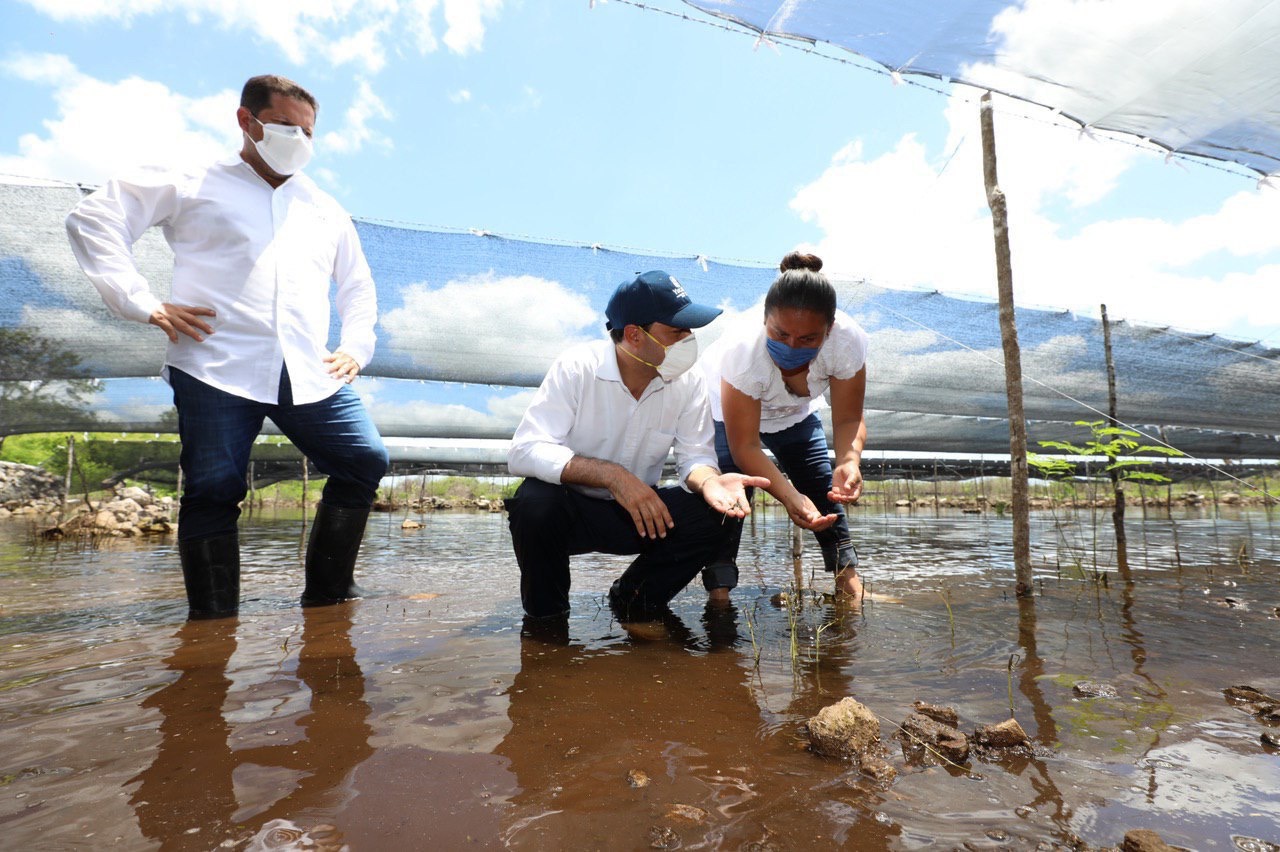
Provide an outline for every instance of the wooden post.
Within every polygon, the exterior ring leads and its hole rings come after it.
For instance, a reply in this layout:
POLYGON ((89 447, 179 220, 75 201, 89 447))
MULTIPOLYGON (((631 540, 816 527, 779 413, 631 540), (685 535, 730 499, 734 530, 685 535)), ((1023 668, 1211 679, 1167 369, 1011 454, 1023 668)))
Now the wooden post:
POLYGON ((248 509, 251 516, 253 514, 256 494, 255 479, 255 462, 250 460, 247 480, 248 490, 248 509))
POLYGON ((935 513, 935 517, 940 516, 939 485, 937 460, 933 461, 933 492, 935 513))
POLYGON ((67 502, 70 492, 72 484, 72 472, 74 465, 74 455, 75 445, 74 436, 67 435, 67 467, 64 484, 64 492, 61 507, 61 511, 65 512, 67 502))
POLYGON ((1016 325, 1006 199, 998 184, 991 93, 985 91, 980 102, 985 187, 989 206, 992 213, 999 298, 999 313, 1004 360, 1010 435, 1010 466, 1016 596, 1022 597, 1033 594, 1030 538, 1026 425, 1024 416, 1020 356, 1016 325))
MULTIPOLYGON (((1127 540, 1125 525, 1125 495, 1118 470, 1112 469, 1108 471, 1113 490, 1113 522, 1116 545, 1116 556, 1118 569, 1123 573, 1128 571, 1127 540)), ((1117 400, 1116 377, 1111 340, 1110 327, 1106 306, 1102 303, 1101 311, 1108 390, 1109 411, 1108 422, 1113 427, 1119 427, 1117 416, 1117 400)))

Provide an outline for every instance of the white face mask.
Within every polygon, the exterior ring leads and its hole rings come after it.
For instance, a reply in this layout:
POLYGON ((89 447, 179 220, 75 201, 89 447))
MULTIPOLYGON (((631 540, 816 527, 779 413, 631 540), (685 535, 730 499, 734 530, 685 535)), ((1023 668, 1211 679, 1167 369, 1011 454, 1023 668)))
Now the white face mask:
POLYGON ((263 138, 254 142, 256 149, 268 167, 279 175, 291 175, 302 169, 311 159, 313 152, 313 143, 300 126, 273 124, 265 123, 254 117, 263 128, 263 138))
POLYGON ((667 382, 673 381, 694 366, 698 356, 698 347, 696 337, 692 334, 665 349, 666 353, 663 361, 657 368, 660 377, 667 382))
MULTIPOLYGON (((662 379, 666 382, 671 382, 687 371, 693 366, 697 359, 698 351, 696 337, 692 332, 689 336, 669 346, 664 346, 665 356, 661 364, 653 365, 662 379)), ((645 335, 659 345, 664 345, 645 330, 645 335)))

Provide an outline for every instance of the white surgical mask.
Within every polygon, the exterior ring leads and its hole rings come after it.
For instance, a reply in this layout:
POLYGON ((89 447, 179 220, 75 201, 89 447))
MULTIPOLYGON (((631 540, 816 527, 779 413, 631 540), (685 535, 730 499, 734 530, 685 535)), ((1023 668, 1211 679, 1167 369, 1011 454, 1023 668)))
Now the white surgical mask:
POLYGON ((646 336, 665 349, 665 356, 661 364, 650 364, 624 348, 623 351, 634 359, 654 368, 665 382, 671 382, 689 370, 697 360, 698 352, 696 336, 692 333, 687 337, 669 346, 665 346, 641 327, 646 336))
POLYGON ((306 166, 313 153, 313 144, 311 138, 307 137, 302 128, 297 126, 265 123, 254 117, 263 128, 263 138, 254 142, 256 149, 268 167, 279 175, 292 175, 306 166))
POLYGON ((692 334, 666 348, 664 360, 657 368, 660 377, 667 382, 671 382, 689 370, 696 362, 698 355, 698 349, 696 337, 692 334))

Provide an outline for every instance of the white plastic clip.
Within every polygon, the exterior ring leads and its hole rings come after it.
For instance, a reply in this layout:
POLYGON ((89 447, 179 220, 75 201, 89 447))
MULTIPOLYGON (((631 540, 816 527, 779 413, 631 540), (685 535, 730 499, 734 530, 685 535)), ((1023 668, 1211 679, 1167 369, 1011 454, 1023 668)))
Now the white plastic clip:
POLYGON ((490 235, 488 231, 483 229, 471 228, 470 233, 475 236, 481 237, 485 237, 490 235))
POLYGON ((1276 185, 1272 180, 1272 175, 1266 175, 1257 181, 1257 189, 1261 190, 1265 188, 1269 188, 1276 189, 1276 185))
POLYGON ((1180 160, 1175 158, 1174 151, 1171 150, 1166 152, 1164 159, 1164 164, 1168 165, 1172 164, 1180 168, 1184 171, 1188 171, 1187 167, 1180 160))
POLYGON ((697 255, 696 260, 700 266, 703 272, 709 272, 707 259, 705 255, 697 255))
POLYGON ((761 32, 753 46, 753 51, 757 51, 762 44, 768 46, 776 53, 780 53, 777 45, 769 38, 765 32, 761 32))
POLYGON ((903 84, 903 76, 896 70, 894 71, 890 71, 890 78, 892 85, 899 86, 903 84))
POLYGON ((1097 141, 1097 138, 1089 125, 1082 125, 1078 133, 1078 140, 1086 137, 1092 141, 1097 141))

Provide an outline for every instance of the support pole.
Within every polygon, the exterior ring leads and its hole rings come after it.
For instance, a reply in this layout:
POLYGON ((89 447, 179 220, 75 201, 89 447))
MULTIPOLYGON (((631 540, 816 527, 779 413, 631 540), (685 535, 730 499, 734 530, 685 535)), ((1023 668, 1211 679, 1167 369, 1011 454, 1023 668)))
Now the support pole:
POLYGON ((60 510, 60 512, 65 512, 66 506, 72 486, 72 474, 75 462, 75 445, 74 436, 68 435, 66 440, 67 454, 67 466, 66 470, 63 495, 60 510))
MULTIPOLYGON (((1115 534, 1117 567, 1123 574, 1128 571, 1127 540, 1125 521, 1126 500, 1118 469, 1112 469, 1108 471, 1113 490, 1113 525, 1115 534)), ((1101 313, 1108 386, 1108 417, 1109 425, 1113 427, 1121 426, 1117 417, 1117 398, 1116 377, 1111 340, 1110 326, 1106 306, 1101 304, 1101 313)))
POLYGON ((984 178, 988 203, 992 213, 999 298, 999 312, 1005 371, 1010 433, 1010 466, 1014 557, 1017 597, 1031 596, 1033 589, 1031 568, 1026 424, 1023 409, 1020 356, 1013 299, 1013 288, 1006 199, 998 184, 991 93, 986 91, 981 98, 980 109, 983 150, 984 178))

